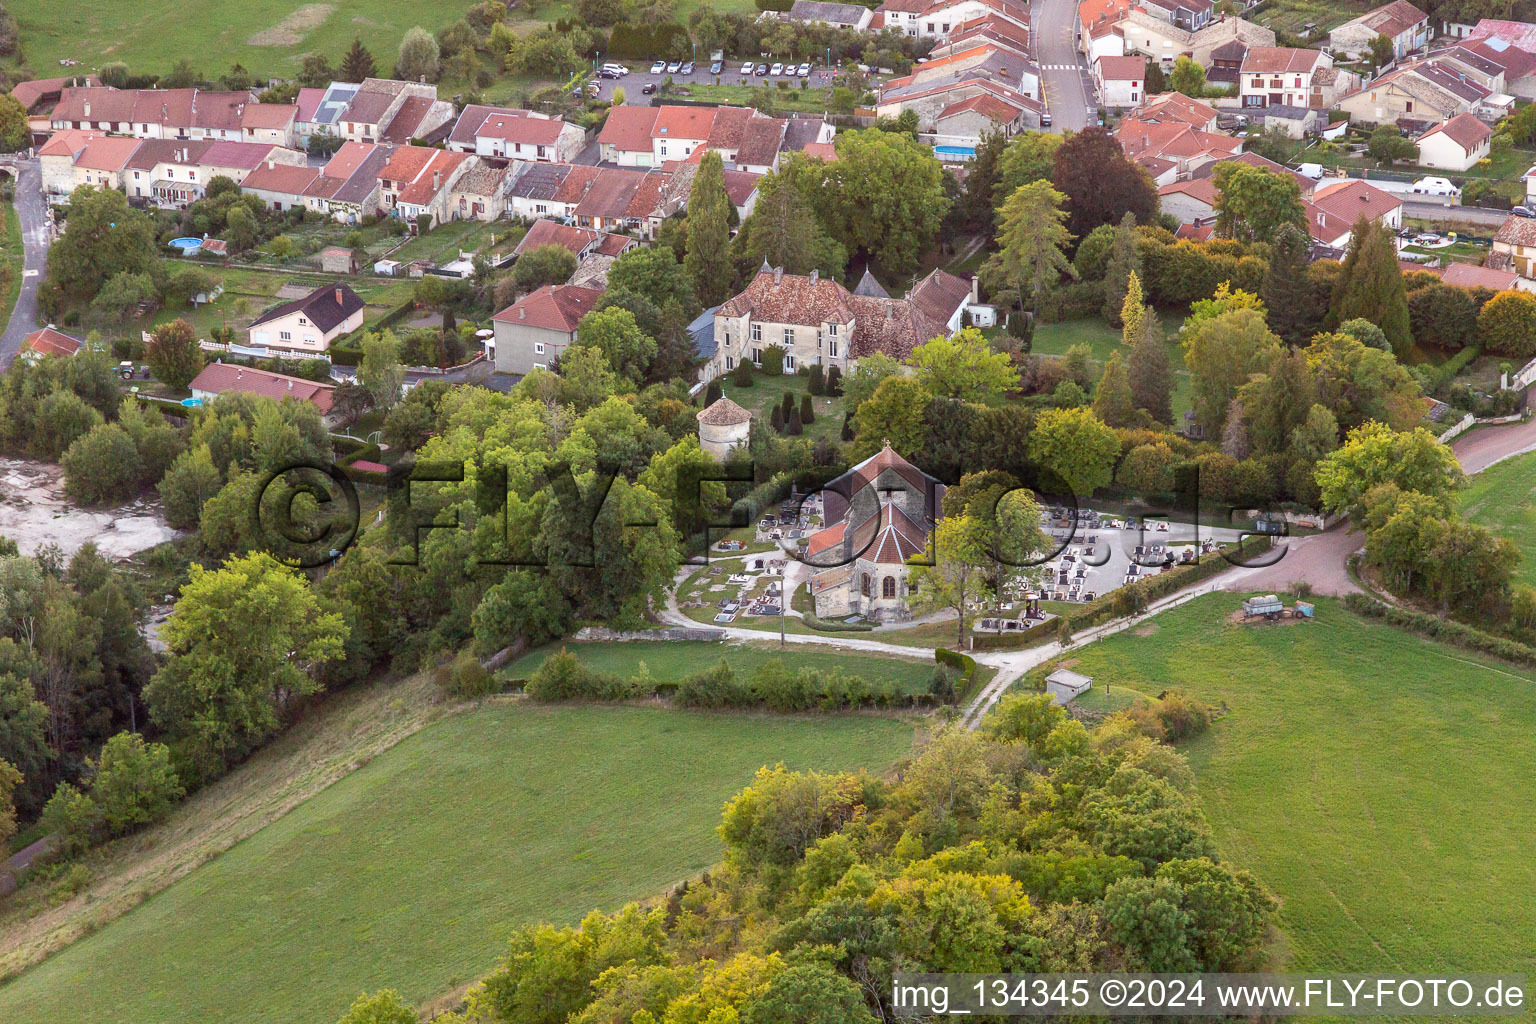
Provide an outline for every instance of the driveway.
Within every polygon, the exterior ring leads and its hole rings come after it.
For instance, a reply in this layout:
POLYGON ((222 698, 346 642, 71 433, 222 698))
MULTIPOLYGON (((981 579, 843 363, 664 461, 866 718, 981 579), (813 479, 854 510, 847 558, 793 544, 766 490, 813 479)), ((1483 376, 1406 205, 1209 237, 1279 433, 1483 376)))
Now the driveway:
POLYGON ((1536 449, 1536 419, 1524 423, 1478 427, 1455 439, 1451 446, 1465 474, 1477 474, 1502 460, 1536 449))
POLYGON ((1092 98, 1092 89, 1088 71, 1077 48, 1075 26, 1078 4, 1073 0, 1036 0, 1033 6, 1033 20, 1037 28, 1035 34, 1035 57, 1040 69, 1043 94, 1053 122, 1052 130, 1057 132, 1081 130, 1097 120, 1097 110, 1092 98))
POLYGON ((16 161, 19 174, 16 186, 15 206, 19 215, 25 254, 23 278, 20 292, 4 334, 0 336, 0 367, 8 366, 13 360, 25 335, 37 329, 37 288, 45 268, 51 232, 47 206, 41 194, 39 162, 35 159, 16 161))

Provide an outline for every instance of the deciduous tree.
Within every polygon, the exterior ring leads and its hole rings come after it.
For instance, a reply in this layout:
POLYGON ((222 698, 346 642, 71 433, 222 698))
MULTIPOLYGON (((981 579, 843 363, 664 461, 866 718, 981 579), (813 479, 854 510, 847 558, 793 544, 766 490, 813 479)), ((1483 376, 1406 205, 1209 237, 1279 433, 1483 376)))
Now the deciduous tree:
POLYGON ((1090 127, 1066 138, 1056 153, 1052 181, 1064 197, 1068 215, 1067 228, 1072 236, 1082 238, 1101 224, 1117 224, 1128 211, 1141 223, 1149 223, 1157 212, 1156 188, 1142 168, 1128 159, 1119 143, 1104 127, 1090 127))
POLYGON ((186 320, 178 318, 155 327, 146 348, 146 359, 154 375, 168 386, 176 390, 185 390, 203 367, 204 357, 194 330, 186 320))

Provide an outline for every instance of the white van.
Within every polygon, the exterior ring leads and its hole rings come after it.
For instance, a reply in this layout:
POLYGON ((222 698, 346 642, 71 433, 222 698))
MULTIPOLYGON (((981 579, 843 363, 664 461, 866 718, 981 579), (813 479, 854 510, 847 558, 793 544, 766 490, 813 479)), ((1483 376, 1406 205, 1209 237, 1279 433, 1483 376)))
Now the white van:
POLYGON ((1323 168, 1321 164, 1315 163, 1303 163, 1298 166, 1298 173, 1308 178, 1315 180, 1320 180, 1323 175, 1323 168))
POLYGON ((1457 197, 1461 195, 1461 190, 1444 177, 1428 176, 1414 182, 1412 186, 1412 193, 1436 196, 1457 197))
POLYGON ((601 71, 604 77, 620 78, 630 73, 630 69, 627 66, 615 63, 606 63, 602 65, 601 71))

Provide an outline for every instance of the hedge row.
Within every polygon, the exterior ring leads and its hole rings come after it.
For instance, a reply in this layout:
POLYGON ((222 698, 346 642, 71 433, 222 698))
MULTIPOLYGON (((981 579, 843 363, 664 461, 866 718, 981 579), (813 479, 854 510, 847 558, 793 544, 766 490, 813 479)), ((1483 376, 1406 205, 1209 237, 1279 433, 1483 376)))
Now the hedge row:
POLYGON ((527 681, 526 694, 540 701, 588 700, 593 701, 619 701, 652 697, 669 698, 678 707, 706 709, 764 708, 780 712, 835 711, 869 707, 887 707, 932 704, 931 696, 902 694, 890 680, 873 683, 859 676, 811 668, 791 669, 776 659, 759 666, 749 678, 740 678, 725 659, 676 683, 658 682, 647 675, 624 678, 588 668, 573 653, 563 650, 547 658, 527 681))
POLYGON ((1414 610, 1389 605, 1365 594, 1353 593, 1345 596, 1344 603, 1349 610, 1366 617, 1381 619, 1389 624, 1437 641, 1446 642, 1463 649, 1487 654, 1521 665, 1536 666, 1536 649, 1526 644, 1485 632, 1469 625, 1414 610))
POLYGON ((949 667, 968 680, 973 677, 977 667, 975 659, 967 655, 942 648, 936 648, 934 654, 935 660, 939 665, 949 667))

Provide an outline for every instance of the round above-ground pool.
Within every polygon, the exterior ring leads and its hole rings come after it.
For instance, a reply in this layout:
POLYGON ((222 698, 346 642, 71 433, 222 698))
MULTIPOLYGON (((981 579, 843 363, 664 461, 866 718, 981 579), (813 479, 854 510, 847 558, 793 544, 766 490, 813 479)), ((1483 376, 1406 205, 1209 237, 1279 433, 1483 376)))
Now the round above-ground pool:
POLYGON ((168 243, 171 247, 182 249, 184 255, 189 255, 200 249, 202 245, 202 239, 190 237, 183 237, 179 238, 173 239, 168 243))

